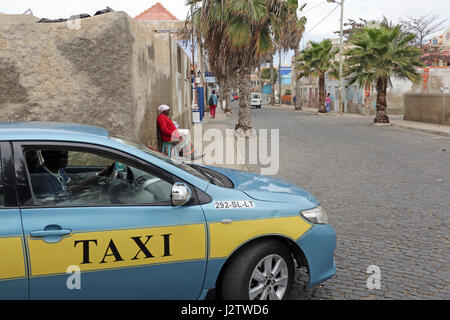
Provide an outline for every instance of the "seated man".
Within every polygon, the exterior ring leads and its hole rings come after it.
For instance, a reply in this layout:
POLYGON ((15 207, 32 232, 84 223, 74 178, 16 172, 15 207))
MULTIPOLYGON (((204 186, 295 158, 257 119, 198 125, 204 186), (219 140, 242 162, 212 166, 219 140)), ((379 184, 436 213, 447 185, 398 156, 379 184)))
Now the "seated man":
POLYGON ((34 193, 41 198, 49 196, 55 196, 56 199, 63 199, 67 198, 67 185, 71 180, 64 170, 68 162, 68 151, 48 150, 41 151, 44 162, 32 175, 32 181, 34 193))
POLYGON ((31 174, 31 178, 34 192, 38 198, 54 197, 56 201, 64 201, 68 199, 68 188, 75 190, 79 189, 98 180, 98 176, 109 176, 113 170, 113 164, 94 177, 81 182, 76 185, 73 184, 70 178, 64 170, 67 166, 68 162, 68 151, 64 150, 42 150, 41 153, 44 162, 35 172, 31 174))

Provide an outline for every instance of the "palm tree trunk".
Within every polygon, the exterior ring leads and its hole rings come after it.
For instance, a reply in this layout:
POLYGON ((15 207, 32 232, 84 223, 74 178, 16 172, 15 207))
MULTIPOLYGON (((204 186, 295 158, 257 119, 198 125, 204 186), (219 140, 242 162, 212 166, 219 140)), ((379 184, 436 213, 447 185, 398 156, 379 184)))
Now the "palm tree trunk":
POLYGON ((261 64, 258 68, 258 77, 259 87, 259 91, 261 95, 261 97, 263 92, 262 75, 262 66, 261 64))
POLYGON ((298 56, 298 51, 299 53, 298 46, 294 49, 294 61, 295 61, 292 67, 293 69, 295 85, 295 110, 301 110, 301 96, 300 83, 300 79, 298 79, 298 72, 295 67, 296 63, 295 63, 298 56))
POLYGON ((377 97, 376 112, 376 116, 374 120, 375 123, 389 123, 389 118, 387 114, 387 98, 386 100, 387 93, 387 89, 388 79, 384 78, 380 78, 377 82, 377 97))
POLYGON ((224 82, 224 87, 222 100, 225 100, 226 106, 225 110, 223 111, 226 113, 231 113, 232 111, 230 103, 231 89, 231 82, 229 78, 226 78, 224 82))
POLYGON ((238 122, 236 126, 235 125, 235 130, 242 129, 245 133, 252 129, 251 118, 250 101, 251 71, 248 67, 244 67, 239 70, 238 77, 239 99, 239 105, 238 122))
POLYGON ((222 101, 224 96, 224 92, 225 82, 223 78, 219 78, 218 81, 219 87, 218 98, 219 96, 218 102, 218 106, 216 107, 222 106, 222 101))
POLYGON ((270 74, 271 92, 271 96, 270 103, 272 106, 275 105, 275 96, 274 79, 274 70, 273 61, 273 57, 272 55, 270 62, 270 74))
POLYGON ((324 72, 320 72, 319 75, 319 101, 318 112, 321 113, 326 113, 325 98, 325 74, 324 72))

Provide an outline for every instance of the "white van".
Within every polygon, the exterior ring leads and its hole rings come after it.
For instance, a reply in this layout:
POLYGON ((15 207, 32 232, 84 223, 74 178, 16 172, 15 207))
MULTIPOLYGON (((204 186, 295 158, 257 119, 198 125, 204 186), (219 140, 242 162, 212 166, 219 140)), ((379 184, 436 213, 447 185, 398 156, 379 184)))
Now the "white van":
POLYGON ((261 109, 262 102, 262 98, 260 93, 251 93, 251 105, 252 109, 253 107, 261 109))

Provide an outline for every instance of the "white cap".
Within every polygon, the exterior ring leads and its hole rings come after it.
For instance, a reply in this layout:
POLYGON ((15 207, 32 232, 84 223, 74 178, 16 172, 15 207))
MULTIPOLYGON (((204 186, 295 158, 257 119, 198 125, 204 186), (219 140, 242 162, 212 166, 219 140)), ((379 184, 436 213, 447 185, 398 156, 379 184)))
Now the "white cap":
POLYGON ((166 111, 170 109, 170 107, 166 105, 160 105, 158 108, 158 112, 161 113, 166 111))

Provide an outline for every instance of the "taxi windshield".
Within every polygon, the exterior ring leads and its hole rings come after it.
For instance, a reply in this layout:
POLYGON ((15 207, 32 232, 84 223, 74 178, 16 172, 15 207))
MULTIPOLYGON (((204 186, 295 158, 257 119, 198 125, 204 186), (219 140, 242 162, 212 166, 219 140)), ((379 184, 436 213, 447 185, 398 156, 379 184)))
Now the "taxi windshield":
POLYGON ((173 159, 162 153, 158 151, 133 140, 125 137, 112 136, 109 138, 116 141, 138 149, 158 158, 158 159, 162 160, 183 170, 205 181, 210 182, 210 180, 203 174, 194 168, 182 162, 173 159))

